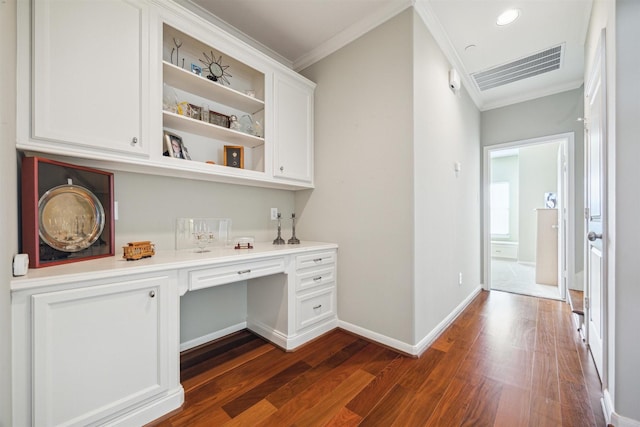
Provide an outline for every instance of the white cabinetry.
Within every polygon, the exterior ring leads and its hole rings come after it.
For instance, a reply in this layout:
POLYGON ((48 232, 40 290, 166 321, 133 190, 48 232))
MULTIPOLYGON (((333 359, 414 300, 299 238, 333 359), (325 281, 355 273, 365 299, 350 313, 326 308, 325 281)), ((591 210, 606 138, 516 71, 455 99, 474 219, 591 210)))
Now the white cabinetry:
POLYGON ((26 320, 25 335, 31 336, 31 350, 26 337, 18 339, 14 351, 17 381, 28 383, 31 377, 31 402, 14 412, 16 425, 89 425, 105 423, 139 425, 152 420, 182 404, 182 389, 179 383, 178 358, 178 332, 175 321, 178 311, 176 273, 172 273, 130 277, 115 281, 76 283, 41 292, 14 295, 14 322, 26 320))
POLYGON ((61 1, 49 0, 37 0, 32 3, 33 13, 32 66, 33 76, 31 83, 33 99, 31 115, 32 127, 31 137, 45 150, 61 154, 76 150, 96 149, 102 152, 122 152, 139 155, 146 154, 149 146, 147 134, 148 116, 148 79, 149 69, 147 5, 137 0, 94 1, 78 0, 61 1))
POLYGON ((275 120, 274 133, 274 177, 311 183, 313 182, 313 97, 314 87, 307 82, 284 74, 275 74, 274 79, 274 116, 275 120))

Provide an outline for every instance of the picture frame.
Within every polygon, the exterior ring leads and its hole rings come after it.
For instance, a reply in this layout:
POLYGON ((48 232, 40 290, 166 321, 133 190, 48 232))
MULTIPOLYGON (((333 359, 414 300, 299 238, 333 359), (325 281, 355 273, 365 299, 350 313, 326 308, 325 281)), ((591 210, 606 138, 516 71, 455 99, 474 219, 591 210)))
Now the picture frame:
POLYGON ((40 268, 111 256, 115 255, 114 244, 115 238, 114 215, 114 173, 61 162, 41 157, 24 157, 22 161, 21 176, 21 237, 23 252, 29 255, 29 268, 40 268), (55 209, 63 204, 66 209, 55 209), (78 232, 78 225, 83 230, 78 232))
POLYGON ((188 113, 190 118, 197 120, 201 120, 202 114, 202 107, 193 104, 189 104, 189 109, 188 113))
POLYGON ((199 76, 202 76, 202 68, 196 64, 194 63, 191 64, 191 72, 199 76))
POLYGON ((191 158, 186 147, 183 142, 182 138, 178 135, 171 132, 164 130, 164 139, 163 143, 164 149, 163 155, 168 157, 177 158, 188 160, 191 160, 191 158))
POLYGON ((244 169, 244 146, 232 146, 224 145, 224 165, 226 166, 244 169))

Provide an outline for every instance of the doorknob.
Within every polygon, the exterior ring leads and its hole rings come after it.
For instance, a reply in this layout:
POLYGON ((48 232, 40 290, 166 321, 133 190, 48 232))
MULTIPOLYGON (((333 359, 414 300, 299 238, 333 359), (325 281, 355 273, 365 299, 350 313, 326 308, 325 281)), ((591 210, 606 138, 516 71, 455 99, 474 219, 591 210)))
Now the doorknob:
POLYGON ((598 234, 593 231, 592 231, 587 234, 587 239, 592 242, 598 239, 602 239, 602 234, 598 234))

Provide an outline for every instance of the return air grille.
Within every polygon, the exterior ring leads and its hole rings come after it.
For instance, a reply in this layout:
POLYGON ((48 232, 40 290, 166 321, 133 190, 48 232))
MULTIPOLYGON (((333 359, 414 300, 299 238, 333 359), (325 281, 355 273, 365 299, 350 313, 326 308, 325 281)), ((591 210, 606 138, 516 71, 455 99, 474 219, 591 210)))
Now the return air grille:
POLYGON ((564 44, 562 44, 543 51, 515 61, 496 67, 484 71, 471 74, 480 91, 484 91, 555 70, 560 68, 564 49, 563 48, 564 44))

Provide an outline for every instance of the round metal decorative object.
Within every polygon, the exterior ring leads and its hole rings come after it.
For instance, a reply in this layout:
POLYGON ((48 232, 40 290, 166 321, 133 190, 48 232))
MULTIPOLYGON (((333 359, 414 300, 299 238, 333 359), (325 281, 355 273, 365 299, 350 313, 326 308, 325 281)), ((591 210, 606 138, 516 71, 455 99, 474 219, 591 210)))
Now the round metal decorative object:
POLYGON ((96 196, 86 188, 75 185, 62 185, 48 190, 40 199, 38 204, 39 216, 39 234, 43 241, 53 248, 65 252, 78 252, 91 246, 99 237, 104 229, 105 221, 105 213, 102 205, 96 196))

